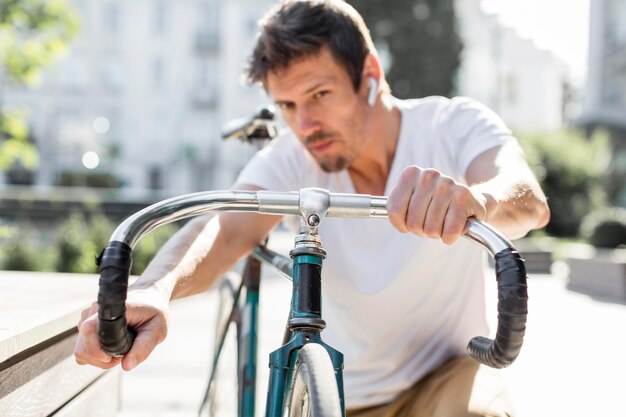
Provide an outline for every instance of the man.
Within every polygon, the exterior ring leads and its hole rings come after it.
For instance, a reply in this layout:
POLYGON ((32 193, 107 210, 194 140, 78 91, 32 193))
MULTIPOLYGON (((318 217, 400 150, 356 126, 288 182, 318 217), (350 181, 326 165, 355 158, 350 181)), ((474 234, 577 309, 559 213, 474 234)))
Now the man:
MULTIPOLYGON (((472 242, 458 241, 470 216, 487 221, 513 239, 547 223, 550 214, 544 196, 511 133, 491 111, 469 99, 434 97, 403 102, 391 96, 368 31, 357 12, 341 0, 284 2, 264 19, 248 72, 249 80, 261 83, 279 108, 291 131, 260 152, 241 173, 235 188, 285 190, 316 186, 336 192, 354 192, 389 196, 389 222, 357 222, 326 218, 319 229, 331 256, 325 261, 324 278, 325 340, 345 354, 346 405, 351 416, 415 416, 513 415, 504 390, 493 374, 464 355, 464 346, 473 335, 486 333, 481 252, 472 242)), ((129 292, 127 319, 137 332, 135 343, 123 359, 109 357, 97 346, 95 306, 83 312, 76 352, 77 363, 109 368, 120 364, 128 371, 144 360, 167 333, 167 301, 206 290, 269 233, 280 218, 249 214, 223 214, 192 221, 170 240, 129 292)))

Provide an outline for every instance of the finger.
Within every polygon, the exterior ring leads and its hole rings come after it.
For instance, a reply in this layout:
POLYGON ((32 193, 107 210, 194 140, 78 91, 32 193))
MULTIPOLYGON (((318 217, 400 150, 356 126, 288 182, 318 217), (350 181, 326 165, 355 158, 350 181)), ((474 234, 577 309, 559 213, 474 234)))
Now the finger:
POLYGON ((95 361, 103 363, 107 363, 111 361, 112 357, 102 350, 97 333, 97 318, 93 316, 81 323, 79 330, 79 336, 75 350, 75 355, 84 361, 91 363, 91 361, 95 361))
POLYGON ((427 215, 432 209, 432 205, 435 203, 437 182, 438 182, 440 175, 437 171, 430 169, 426 169, 421 172, 417 181, 416 190, 412 196, 409 209, 407 215, 407 226, 411 232, 419 236, 426 236, 425 228, 428 226, 427 219, 427 215))
POLYGON ((79 341, 75 349, 75 359, 77 364, 82 365, 89 365, 96 366, 103 369, 108 369, 113 367, 117 365, 121 362, 121 358, 110 358, 110 360, 106 361, 101 360, 96 357, 92 356, 89 352, 85 351, 84 344, 79 341))
POLYGON ((93 302, 89 308, 84 309, 81 313, 81 317, 78 323, 78 328, 80 328, 80 325, 86 320, 90 317, 97 313, 98 309, 98 305, 97 302, 93 302))
POLYGON ((154 314, 154 310, 138 308, 127 311, 127 316, 129 324, 137 324, 142 323, 141 327, 139 328, 132 346, 130 350, 124 357, 122 361, 122 366, 124 370, 129 371, 141 363, 149 356, 156 346, 165 339, 167 332, 167 316, 160 313, 154 314))
POLYGON ((455 184, 452 179, 445 177, 438 178, 433 191, 433 196, 424 220, 424 234, 430 238, 434 238, 437 239, 442 237, 447 213, 453 201, 453 196, 455 184))
POLYGON ((452 244, 456 242, 460 236, 462 236, 465 232, 467 220, 467 216, 465 212, 459 210, 453 207, 450 207, 447 213, 444 221, 444 225, 441 237, 442 241, 447 244, 452 244))
POLYGON ((114 358, 109 362, 103 362, 93 359, 88 360, 78 357, 75 358, 77 364, 82 366, 85 365, 89 365, 97 367, 101 369, 110 369, 120 364, 122 359, 123 358, 114 358))
POLYGON ((394 227, 401 232, 405 233, 409 231, 406 223, 409 207, 415 188, 416 179, 421 171, 417 166, 410 166, 403 171, 397 184, 389 195, 387 204, 388 218, 394 227))
POLYGON ((133 369, 142 362, 149 356, 161 339, 155 331, 147 329, 138 333, 129 352, 122 358, 122 367, 125 371, 129 371, 133 369))
POLYGON ((98 312, 98 308, 99 306, 97 302, 93 302, 91 305, 89 310, 91 314, 92 315, 98 312))
POLYGON ((418 187, 418 191, 415 192, 412 197, 407 214, 406 224, 410 232, 418 236, 425 236, 426 216, 430 209, 430 207, 433 202, 432 190, 427 187, 418 187))

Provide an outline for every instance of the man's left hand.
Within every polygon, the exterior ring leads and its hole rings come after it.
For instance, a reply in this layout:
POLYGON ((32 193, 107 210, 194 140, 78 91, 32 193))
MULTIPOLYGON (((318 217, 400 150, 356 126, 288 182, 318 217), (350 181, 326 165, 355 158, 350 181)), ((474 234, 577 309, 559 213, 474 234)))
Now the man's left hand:
POLYGON ((474 193, 466 186, 457 182, 434 169, 423 169, 417 166, 409 166, 402 172, 399 182, 389 195, 387 206, 389 218, 394 227, 403 233, 410 232, 416 235, 442 240, 445 244, 453 244, 466 230, 466 222, 470 217, 485 219, 487 214, 485 197, 474 193))

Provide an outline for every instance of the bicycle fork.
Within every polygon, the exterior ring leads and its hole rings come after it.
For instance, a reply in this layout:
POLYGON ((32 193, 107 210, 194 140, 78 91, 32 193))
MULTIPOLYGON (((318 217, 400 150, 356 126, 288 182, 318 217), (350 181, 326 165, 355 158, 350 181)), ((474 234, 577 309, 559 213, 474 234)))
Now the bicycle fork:
POLYGON ((316 343, 322 345, 326 350, 331 358, 340 395, 342 415, 346 415, 343 394, 343 354, 323 342, 320 334, 326 325, 321 315, 321 278, 322 262, 326 255, 322 247, 316 228, 307 228, 304 232, 296 237, 296 243, 294 249, 289 253, 293 260, 293 287, 291 307, 291 315, 288 322, 288 327, 291 332, 291 338, 285 345, 270 354, 270 376, 267 401, 266 417, 282 417, 284 405, 291 388, 292 379, 298 352, 306 343, 316 343))

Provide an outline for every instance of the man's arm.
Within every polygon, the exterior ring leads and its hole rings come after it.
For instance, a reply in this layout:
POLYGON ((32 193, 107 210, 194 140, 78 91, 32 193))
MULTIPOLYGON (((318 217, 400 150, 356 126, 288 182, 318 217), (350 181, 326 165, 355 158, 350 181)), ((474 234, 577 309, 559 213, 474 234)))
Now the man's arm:
MULTIPOLYGON (((128 371, 146 359, 159 342, 164 340, 167 333, 168 303, 170 299, 179 298, 201 292, 207 289, 234 265, 237 260, 251 252, 258 243, 262 242, 272 229, 280 220, 280 216, 272 216, 249 213, 223 213, 218 216, 197 218, 190 221, 165 244, 138 280, 129 288, 126 314, 128 323, 136 332, 136 337, 130 351, 122 358, 113 358, 100 349, 97 333, 97 304, 83 311, 78 325, 79 335, 75 350, 76 361, 80 364, 89 364, 106 369, 113 367, 121 362, 124 369, 128 371)), ((239 189, 255 190, 255 187, 243 187, 239 189)))
POLYGON ((252 213, 226 213, 215 216, 209 216, 193 219, 168 241, 158 253, 139 279, 128 289, 131 291, 139 289, 151 289, 157 291, 168 299, 176 299, 203 292, 212 286, 214 282, 230 270, 237 261, 248 254, 264 239, 280 220, 280 216, 261 215, 252 213))
POLYGON ((550 211, 544 194, 537 180, 527 164, 522 151, 518 144, 514 142, 510 142, 504 146, 487 151, 477 157, 469 166, 466 175, 471 190, 485 198, 486 215, 484 220, 498 229, 511 239, 523 237, 531 230, 543 227, 547 224, 550 218, 550 211))
POLYGON ((434 169, 425 169, 415 166, 409 166, 403 172, 397 185, 390 194, 388 203, 389 219, 399 231, 442 240, 449 244, 453 243, 465 232, 467 219, 473 217, 486 221, 503 232, 508 237, 512 239, 522 237, 533 229, 543 227, 548 222, 550 214, 546 199, 524 158, 520 148, 515 142, 510 142, 502 146, 485 152, 472 161, 466 173, 467 186, 460 183, 434 169))

